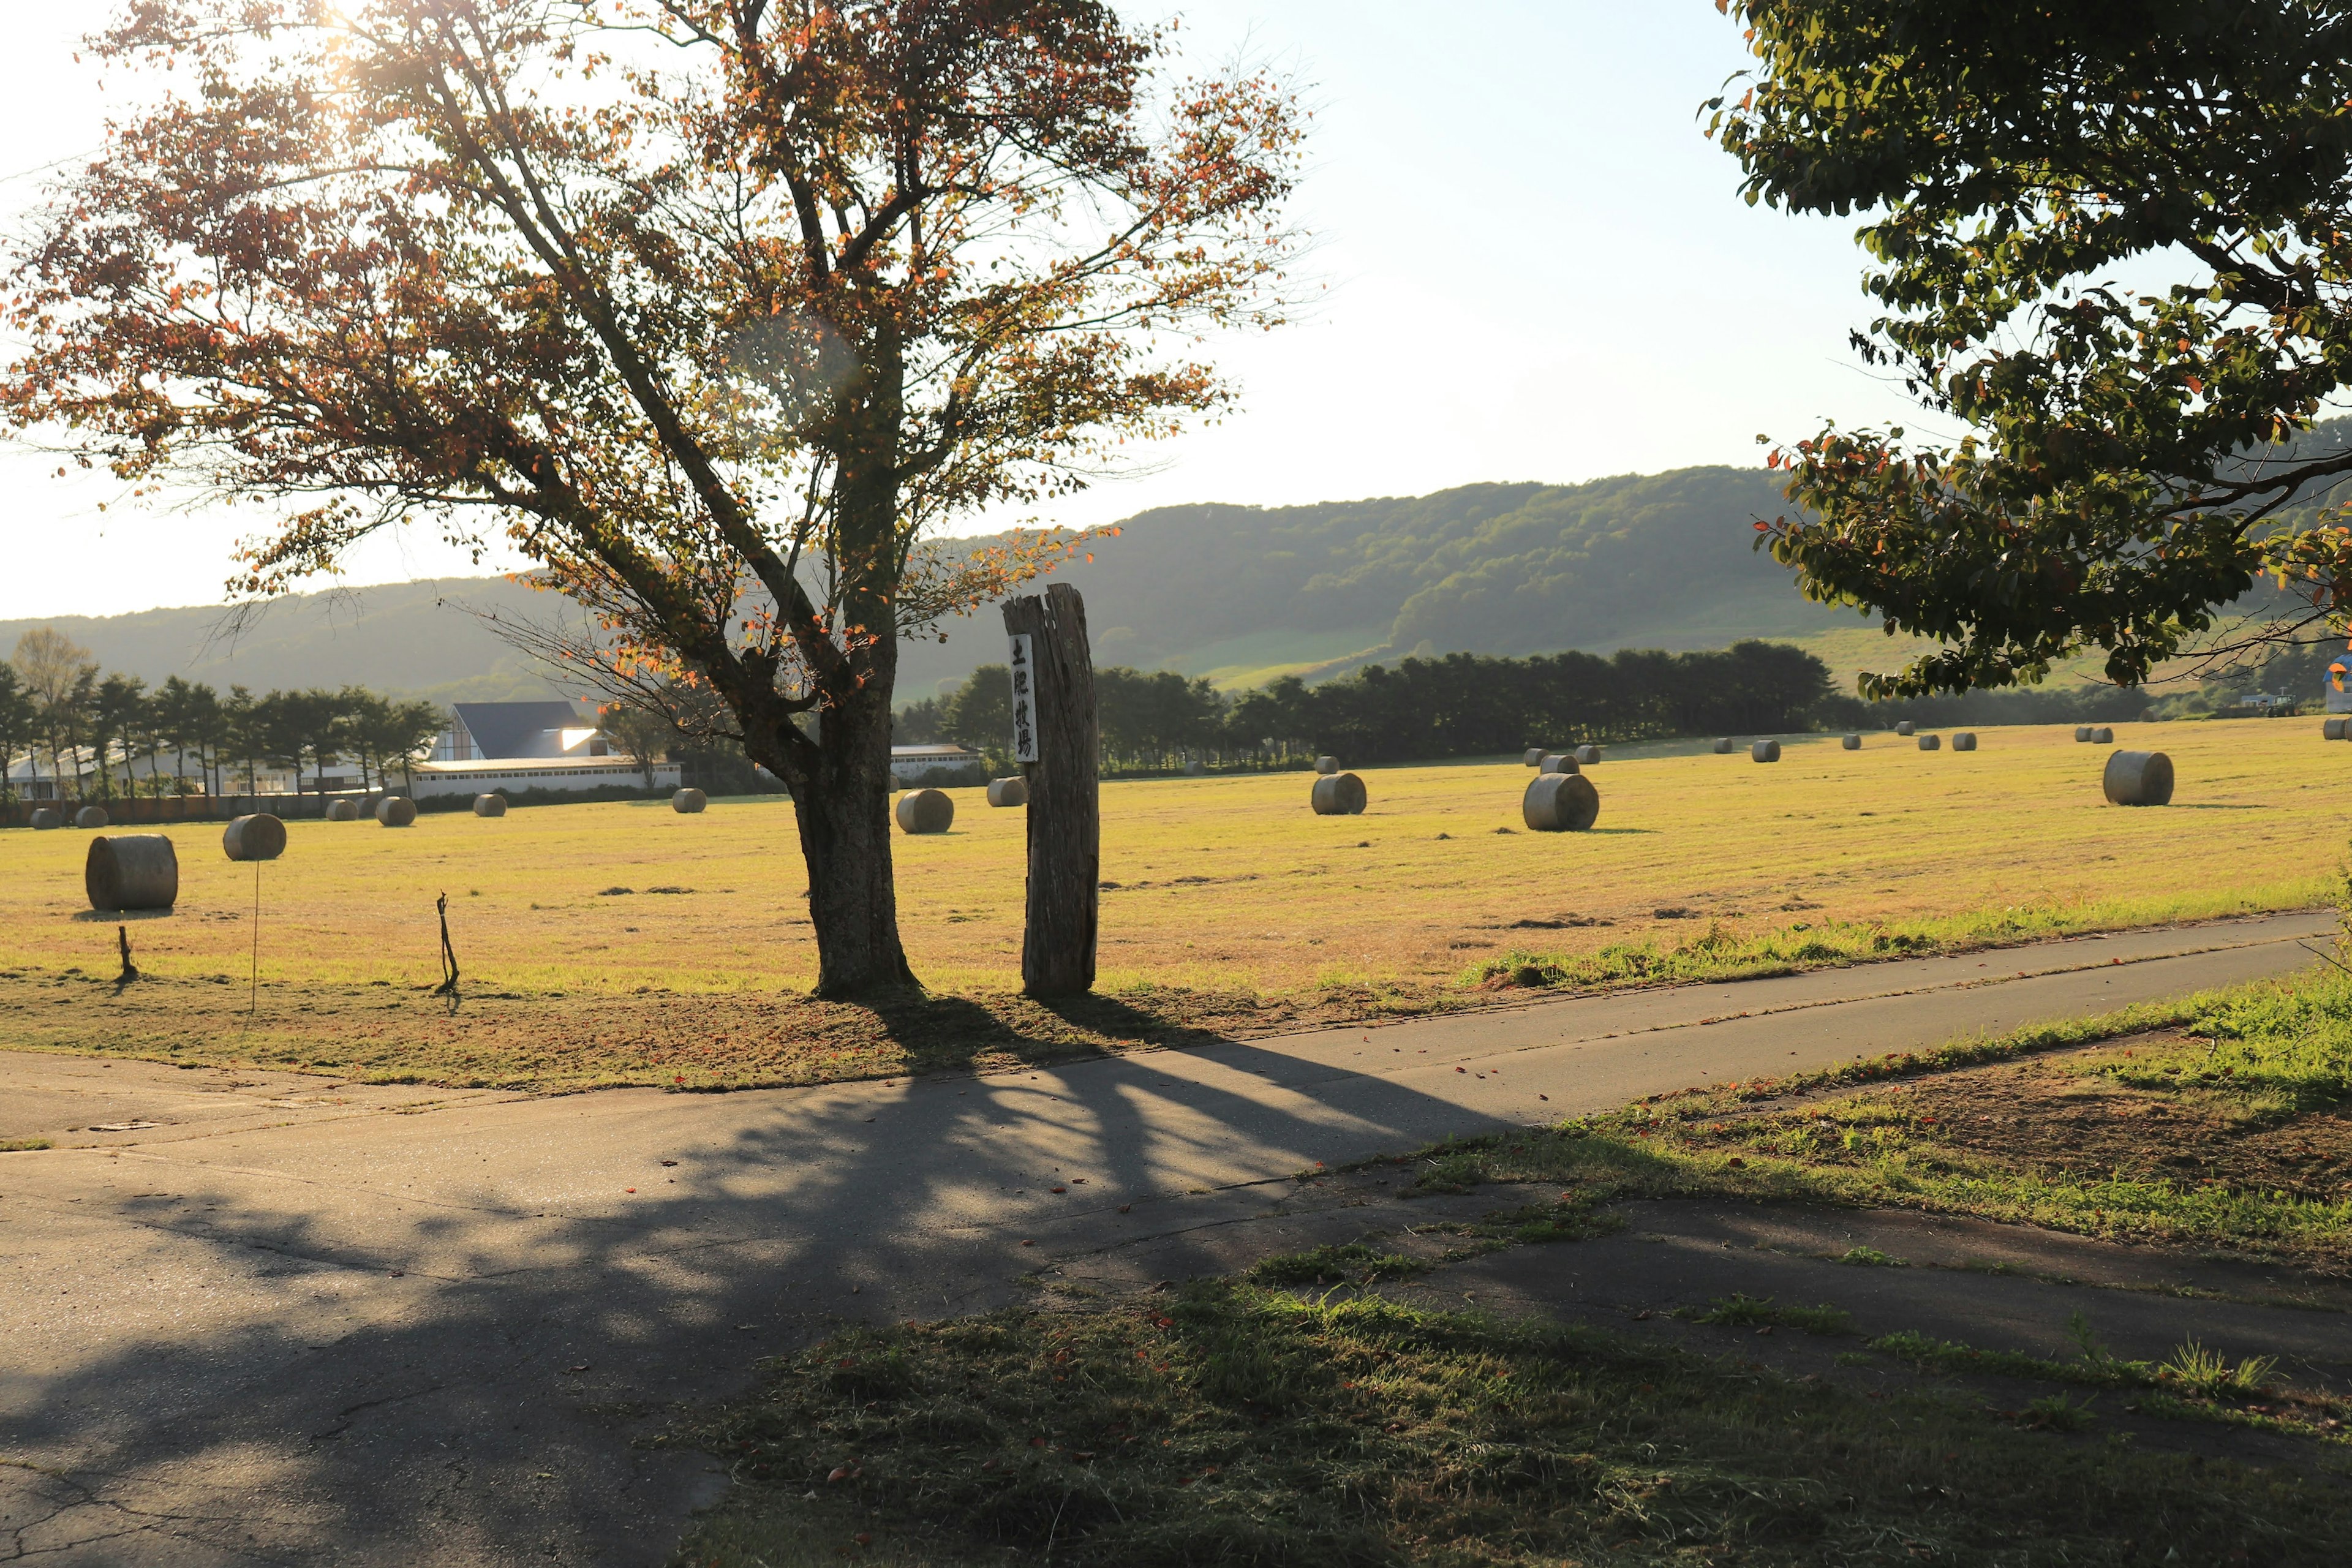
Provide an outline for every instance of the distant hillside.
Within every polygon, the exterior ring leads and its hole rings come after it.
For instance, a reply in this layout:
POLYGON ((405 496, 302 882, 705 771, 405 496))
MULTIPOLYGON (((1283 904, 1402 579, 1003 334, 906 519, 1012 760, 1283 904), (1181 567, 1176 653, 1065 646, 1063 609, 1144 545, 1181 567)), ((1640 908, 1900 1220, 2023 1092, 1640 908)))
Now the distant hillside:
MULTIPOLYGON (((1698 650, 1756 636, 1868 649, 1877 663, 1898 650, 1855 636, 1863 622, 1801 601, 1783 570, 1752 549, 1752 521, 1785 506, 1764 470, 1698 468, 1569 487, 1487 483, 1425 496, 1269 509, 1219 504, 1160 509, 1139 515, 1059 575, 1086 593, 1097 662, 1206 675, 1228 689, 1257 685, 1286 672, 1317 679, 1414 652, 1510 655, 1638 647, 1698 650)), ((492 636, 466 609, 503 609, 546 618, 561 603, 496 578, 445 580, 303 596, 267 607, 238 636, 225 636, 220 607, 0 624, 0 656, 29 625, 48 624, 89 647, 110 668, 261 687, 354 683, 446 700, 547 696, 551 679, 492 636)), ((912 700, 1003 657, 1001 623, 992 606, 903 650, 900 694, 912 700)), ((1850 686, 1851 659, 1824 655, 1850 686)))
POLYGON ((518 700, 559 695, 545 672, 490 634, 468 610, 522 611, 543 618, 560 603, 499 577, 436 580, 300 595, 250 609, 235 620, 226 605, 167 608, 110 617, 68 616, 0 622, 0 658, 31 626, 49 626, 91 649, 106 668, 137 674, 152 683, 175 674, 225 689, 234 682, 255 689, 362 684, 389 694, 444 701, 518 700))
MULTIPOLYGON (((1255 685, 1284 673, 1327 675, 1415 651, 1510 655, 1635 646, 1685 649, 1723 647, 1745 636, 1798 638, 1860 623, 1800 599, 1783 569, 1752 549, 1754 520, 1786 510, 1777 485, 1761 468, 1696 468, 1567 487, 1486 484, 1427 496, 1272 509, 1214 504, 1153 510, 1125 522, 1123 534, 1056 575, 1085 592, 1097 661, 1207 675, 1226 688, 1255 685)), ((948 644, 909 647, 902 679, 908 690, 1001 657, 993 611, 950 626, 948 644)))

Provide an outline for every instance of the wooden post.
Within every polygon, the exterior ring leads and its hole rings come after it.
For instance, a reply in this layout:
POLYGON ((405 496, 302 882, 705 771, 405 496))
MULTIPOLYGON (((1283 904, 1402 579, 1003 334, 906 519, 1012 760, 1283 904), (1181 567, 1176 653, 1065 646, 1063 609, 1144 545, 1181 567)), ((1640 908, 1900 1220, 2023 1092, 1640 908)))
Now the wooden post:
POLYGON ((1075 587, 1055 583, 1043 595, 1016 597, 1003 604, 1003 617, 1011 642, 1015 754, 1028 785, 1026 921, 1023 955, 1024 990, 1039 998, 1089 992, 1096 973, 1099 859, 1097 706, 1083 601, 1075 587))

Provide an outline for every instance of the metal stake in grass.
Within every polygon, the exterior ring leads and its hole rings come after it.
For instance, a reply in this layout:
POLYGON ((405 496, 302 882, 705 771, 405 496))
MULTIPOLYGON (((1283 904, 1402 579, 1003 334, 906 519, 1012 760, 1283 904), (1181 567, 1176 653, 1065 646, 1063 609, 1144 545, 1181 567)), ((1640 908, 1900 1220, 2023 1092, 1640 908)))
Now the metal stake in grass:
POLYGON ((262 860, 257 859, 255 863, 255 881, 252 928, 251 952, 249 962, 249 988, 248 1018, 254 1017, 257 1010, 257 966, 258 937, 261 905, 262 860))
POLYGON ((446 920, 446 895, 445 891, 436 898, 436 911, 439 920, 440 952, 444 978, 433 994, 449 996, 453 1002, 457 999, 459 973, 446 920))

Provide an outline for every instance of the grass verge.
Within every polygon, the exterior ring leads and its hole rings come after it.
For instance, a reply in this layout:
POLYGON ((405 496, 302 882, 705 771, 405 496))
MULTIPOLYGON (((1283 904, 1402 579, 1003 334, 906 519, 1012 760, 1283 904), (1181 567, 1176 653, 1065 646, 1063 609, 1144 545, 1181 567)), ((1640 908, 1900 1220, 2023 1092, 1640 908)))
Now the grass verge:
POLYGON ((1587 1215, 1619 1197, 1709 1195, 1916 1208, 2047 1226, 2090 1236, 2273 1257, 2323 1274, 2352 1272, 2352 978, 2335 974, 2244 988, 1798 1077, 1660 1096, 1558 1127, 1440 1144, 1412 1157, 1417 1191, 1462 1192, 1486 1182, 1562 1184, 1561 1205, 1587 1215))
POLYGON ((1413 1309, 1373 1296, 1313 1300, 1240 1281, 1206 1281, 1150 1302, 1073 1316, 1030 1310, 934 1325, 856 1331, 768 1366, 764 1386, 691 1436, 727 1459, 739 1484, 730 1503, 698 1525, 677 1560, 701 1568, 779 1568, 850 1557, 917 1568, 1020 1562, 1169 1568, 1196 1564, 1429 1564, 1945 1563, 2117 1564, 2165 1561, 2332 1564, 2352 1551, 2352 1507, 2328 1484, 2067 1438, 2061 1416, 2013 1422, 1932 1395, 1871 1400, 1834 1387, 1582 1329, 1413 1309))
MULTIPOLYGON (((672 991, 629 994, 511 991, 468 984, 455 1005, 426 989, 389 984, 264 984, 255 1012, 234 977, 149 976, 130 986, 78 968, 57 973, 0 969, 0 1013, 11 1020, 11 1047, 198 1065, 331 1073, 356 1081, 548 1090, 638 1086, 698 1090, 782 1087, 925 1073, 998 1069, 1370 1021, 1491 1007, 1511 989, 1469 975, 1464 983, 1336 983, 1286 996, 1143 984, 1049 1005, 1013 992, 908 993, 855 1004, 794 994, 672 991)), ((1656 967, 1627 963, 1573 982, 1591 991, 1768 975, 1927 953, 1968 951, 1989 932, 2006 929, 2024 942, 2060 926, 1927 921, 1917 931, 1879 926, 1880 950, 1784 946, 1785 931, 1723 945, 1703 933, 1656 967)), ((1912 1070, 1920 1058, 1846 1068, 1850 1077, 1912 1070)), ((2176 1015, 2152 1008, 2136 1016, 2149 1026, 2176 1015)), ((2060 1041, 2063 1027, 2043 1032, 2042 1046, 2060 1041)), ((1932 1059, 1945 1066, 1963 1058, 1948 1051, 1932 1059)))

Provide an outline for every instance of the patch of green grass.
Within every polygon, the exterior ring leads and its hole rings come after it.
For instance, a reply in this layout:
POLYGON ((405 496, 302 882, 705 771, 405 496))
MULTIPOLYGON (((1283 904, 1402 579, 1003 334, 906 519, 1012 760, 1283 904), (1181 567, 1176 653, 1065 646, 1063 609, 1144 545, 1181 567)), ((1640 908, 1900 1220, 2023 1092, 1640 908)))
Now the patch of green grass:
POLYGON ((1365 1284, 1381 1278, 1402 1279, 1426 1272, 1431 1263, 1357 1243, 1325 1246, 1265 1259, 1250 1269, 1248 1278, 1261 1285, 1295 1286, 1342 1283, 1365 1284))
POLYGON ((51 1141, 41 1137, 28 1137, 16 1139, 0 1140, 0 1152, 41 1151, 53 1148, 51 1141))
POLYGON ((2198 999, 2180 1020, 2189 1037, 2089 1064, 2086 1070, 2137 1089, 2165 1091, 2190 1089, 2233 1097, 2261 1120, 2274 1121, 2330 1109, 2352 1099, 2352 977, 2329 969, 2291 984, 2258 986, 2198 999))
POLYGON ((1867 1246, 1859 1245, 1849 1248, 1836 1258, 1835 1261, 1853 1266, 1895 1268, 1907 1267, 1906 1260, 1896 1258, 1867 1246))
POLYGON ((2069 1432, 2084 1430, 2095 1424, 2094 1413, 2088 1401, 2077 1405, 2066 1394, 2060 1393, 2038 1397, 2029 1402, 2019 1414, 2018 1424, 2027 1429, 2069 1432))
POLYGON ((1713 1300, 1706 1309, 1682 1309, 1673 1315, 1696 1323, 1738 1326, 1789 1326, 1817 1336, 1841 1335, 1853 1332, 1850 1312, 1826 1304, 1814 1308, 1781 1306, 1769 1298, 1758 1299, 1738 1293, 1713 1300))
POLYGON ((2306 1388, 2281 1395, 2284 1407, 2247 1406, 2251 1401, 2273 1397, 2274 1360, 2264 1356, 2229 1360, 2191 1339, 2159 1363, 2119 1358, 2105 1351, 2080 1311, 2070 1320, 2069 1330, 2083 1352, 2080 1361, 2061 1361, 2012 1352, 1989 1351, 1906 1331, 1870 1341, 1866 1348, 1944 1373, 2000 1375, 2107 1389, 2142 1391, 2136 1407, 2150 1415, 2262 1427, 2297 1436, 2343 1441, 2342 1419, 2352 1402, 2306 1388))
MULTIPOLYGON (((1908 1079, 2143 1031, 2165 1016, 2182 1021, 2233 1016, 2294 1016, 2294 994, 2305 988, 2336 993, 2352 1029, 2352 984, 2331 978, 2263 984, 1964 1042, 1943 1050, 1854 1063, 1830 1072, 1652 1097, 1622 1110, 1535 1131, 1445 1142, 1408 1158, 1417 1170, 1412 1192, 1465 1193, 1486 1183, 1557 1184, 1580 1189, 1591 1206, 1622 1197, 1719 1196, 1908 1208, 1973 1215, 2121 1240, 2212 1247, 2276 1256, 2332 1269, 2352 1265, 2352 1201, 2266 1184, 2238 1185, 2176 1179, 2143 1165, 2084 1170, 1975 1152, 1945 1141, 1935 1118, 1889 1077, 1908 1079), (1862 1086, 1843 1098, 1820 1094, 1846 1082, 1862 1086)), ((2326 1058, 2283 1032, 2276 1037, 2277 1077, 2310 1084, 2323 1079, 2326 1058)), ((2249 1059, 2270 1063, 2271 1035, 2246 1034, 2249 1059)), ((1879 1262, 1865 1247, 1844 1261, 1879 1262)))
MULTIPOLYGON (((1811 921, 1759 929, 1711 919, 1704 929, 1677 943, 1652 934, 1609 943, 1595 950, 1561 952, 1516 948, 1483 959, 1465 969, 1462 982, 1470 986, 1592 989, 1759 979, 1890 960, 1979 952, 2140 925, 2242 912, 2250 906, 2234 894, 2210 908, 2194 897, 2178 900, 2161 916, 2143 908, 2136 917, 2105 904, 2055 904, 1975 910, 1904 919, 1811 921)), ((2308 884, 2305 898, 2318 889, 2308 884)))
POLYGON ((764 1384, 692 1436, 728 1464, 737 1483, 729 1503, 698 1525, 677 1559, 701 1568, 812 1563, 860 1552, 856 1533, 908 1568, 1046 1560, 1073 1568, 1192 1568, 1195 1564, 1349 1568, 1407 1563, 1486 1568, 1719 1562, 1778 1568, 1832 1562, 2126 1564, 2175 1550, 2181 1561, 2331 1564, 2352 1553, 2352 1505, 2330 1484, 2115 1447, 2087 1447, 1934 1396, 1863 1396, 1579 1326, 1414 1310, 1374 1296, 1315 1300, 1238 1282, 1207 1281, 1158 1302, 1077 1314, 1030 1310, 938 1324, 856 1331, 767 1366, 764 1384))
POLYGON ((2208 1397, 2233 1396, 2250 1397, 2261 1394, 2268 1387, 2276 1368, 2275 1357, 2249 1357, 2232 1363, 2192 1339, 2185 1342, 2154 1370, 2158 1384, 2180 1388, 2208 1397))

